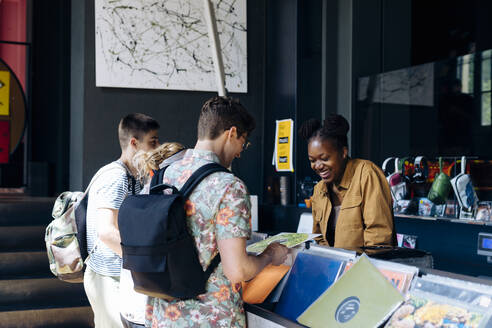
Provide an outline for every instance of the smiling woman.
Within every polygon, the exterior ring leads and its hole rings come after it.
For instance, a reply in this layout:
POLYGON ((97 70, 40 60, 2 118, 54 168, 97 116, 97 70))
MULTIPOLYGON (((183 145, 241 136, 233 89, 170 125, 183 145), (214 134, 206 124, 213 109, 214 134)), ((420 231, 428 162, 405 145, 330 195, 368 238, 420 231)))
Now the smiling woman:
POLYGON ((349 124, 342 115, 330 114, 323 123, 316 119, 310 119, 301 126, 299 134, 308 141, 308 156, 312 169, 323 179, 315 186, 312 198, 313 226, 313 233, 322 233, 317 241, 321 244, 342 248, 356 248, 365 246, 386 245, 394 245, 395 239, 392 210, 392 202, 389 188, 383 173, 380 168, 370 161, 358 159, 351 159, 348 155, 348 149, 347 134, 349 130, 349 124))

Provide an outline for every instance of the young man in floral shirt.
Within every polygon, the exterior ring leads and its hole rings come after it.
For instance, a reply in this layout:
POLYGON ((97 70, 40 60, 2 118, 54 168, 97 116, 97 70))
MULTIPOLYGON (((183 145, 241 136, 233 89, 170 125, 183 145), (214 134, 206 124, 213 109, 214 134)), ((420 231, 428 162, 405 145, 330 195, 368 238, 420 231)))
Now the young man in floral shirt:
MULTIPOLYGON (((272 244, 259 256, 251 256, 246 253, 246 241, 251 234, 250 219, 250 198, 245 184, 238 178, 229 173, 217 172, 206 177, 193 191, 186 204, 186 210, 188 227, 195 240, 199 255, 200 262, 205 271, 213 258, 220 253, 221 262, 209 278, 206 288, 207 292, 194 299, 168 302, 162 299, 149 297, 147 308, 146 327, 246 327, 246 323, 240 288, 242 281, 250 280, 268 264, 278 265, 284 262, 287 255, 287 249, 278 243, 272 244)), ((247 138, 255 126, 254 119, 238 101, 228 97, 214 97, 206 102, 201 110, 198 126, 198 140, 194 149, 188 150, 183 159, 173 164, 166 170, 163 182, 181 188, 194 171, 206 164, 215 162, 229 168, 234 158, 239 157, 247 142, 247 138)))

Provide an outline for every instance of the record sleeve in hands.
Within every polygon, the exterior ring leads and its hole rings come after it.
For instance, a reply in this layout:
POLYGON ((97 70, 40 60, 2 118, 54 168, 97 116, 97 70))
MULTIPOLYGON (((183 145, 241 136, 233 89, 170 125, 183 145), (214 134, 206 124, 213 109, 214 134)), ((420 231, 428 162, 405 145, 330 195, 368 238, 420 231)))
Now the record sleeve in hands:
POLYGON ((320 236, 320 234, 298 233, 293 233, 283 232, 265 239, 254 243, 247 246, 246 251, 249 253, 257 255, 261 254, 269 245, 269 244, 277 242, 289 248, 291 248, 301 244, 309 240, 314 240, 314 238, 320 236))

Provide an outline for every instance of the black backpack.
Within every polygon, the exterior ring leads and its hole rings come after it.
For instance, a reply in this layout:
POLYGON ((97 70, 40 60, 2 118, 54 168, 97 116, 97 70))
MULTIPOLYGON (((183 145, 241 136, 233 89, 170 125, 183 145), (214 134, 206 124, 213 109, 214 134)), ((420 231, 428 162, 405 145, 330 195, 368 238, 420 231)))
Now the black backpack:
POLYGON ((216 255, 204 273, 200 262, 194 240, 187 228, 186 213, 184 207, 186 201, 195 187, 207 176, 215 172, 231 172, 217 163, 209 163, 196 170, 179 191, 173 186, 161 184, 166 168, 155 171, 150 186, 150 194, 128 196, 123 202, 119 210, 118 221, 121 238, 123 268, 130 270, 132 275, 135 291, 143 294, 168 300, 181 299, 191 299, 206 292, 205 286, 209 277, 220 262, 220 254, 216 255), (165 189, 172 189, 173 194, 163 194, 165 189))

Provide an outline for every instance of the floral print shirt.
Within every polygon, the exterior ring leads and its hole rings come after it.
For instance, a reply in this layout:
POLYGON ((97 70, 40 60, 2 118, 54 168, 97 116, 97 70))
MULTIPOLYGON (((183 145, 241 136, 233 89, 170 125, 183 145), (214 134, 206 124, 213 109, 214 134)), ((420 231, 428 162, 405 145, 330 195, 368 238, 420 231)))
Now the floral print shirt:
MULTIPOLYGON (((187 201, 185 206, 188 228, 195 240, 201 265, 205 271, 211 261, 218 253, 217 240, 233 238, 249 238, 251 233, 250 218, 250 201, 249 194, 245 185, 240 179, 228 173, 222 172, 216 172, 206 177, 194 190, 187 201)), ((213 327, 246 327, 246 323, 240 288, 241 284, 232 285, 223 272, 222 265, 220 263, 208 280, 206 287, 207 292, 194 299, 168 302, 162 299, 149 297, 147 305, 146 318, 146 327, 158 328, 165 327, 198 327, 202 328, 213 327)), ((220 163, 218 158, 212 151, 196 150, 188 150, 183 159, 173 164, 166 170, 163 182, 181 188, 194 171, 206 164, 213 162, 220 163)))

